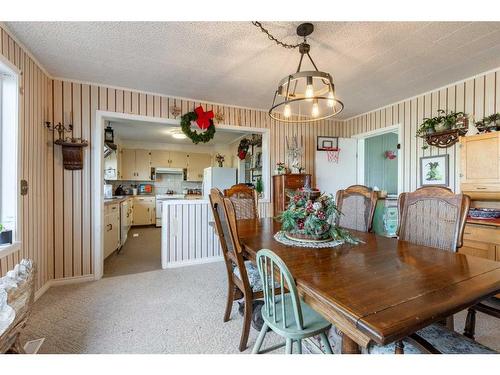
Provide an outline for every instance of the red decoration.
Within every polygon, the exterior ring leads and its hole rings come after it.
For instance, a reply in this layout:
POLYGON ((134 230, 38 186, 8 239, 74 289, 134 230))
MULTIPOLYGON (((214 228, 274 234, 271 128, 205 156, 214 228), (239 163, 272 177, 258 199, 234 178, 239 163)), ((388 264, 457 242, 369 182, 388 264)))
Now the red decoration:
POLYGON ((394 151, 387 150, 384 154, 385 158, 392 160, 396 158, 396 153, 394 151))
POLYGON ((200 106, 194 109, 197 116, 196 122, 199 128, 203 130, 208 129, 211 124, 211 120, 214 118, 214 114, 212 110, 206 112, 204 111, 202 106, 200 106))
POLYGON ((242 150, 238 152, 238 156, 240 160, 244 160, 246 157, 247 152, 243 150, 242 150))

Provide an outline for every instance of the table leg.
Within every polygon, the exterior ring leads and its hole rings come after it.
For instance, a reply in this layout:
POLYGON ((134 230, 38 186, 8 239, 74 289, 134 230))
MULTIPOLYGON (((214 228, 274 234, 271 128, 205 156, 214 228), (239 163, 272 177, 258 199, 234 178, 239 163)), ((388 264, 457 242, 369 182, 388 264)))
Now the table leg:
POLYGON ((342 337, 342 344, 341 353, 344 354, 359 354, 361 353, 359 345, 357 343, 344 333, 343 332, 341 333, 342 337))

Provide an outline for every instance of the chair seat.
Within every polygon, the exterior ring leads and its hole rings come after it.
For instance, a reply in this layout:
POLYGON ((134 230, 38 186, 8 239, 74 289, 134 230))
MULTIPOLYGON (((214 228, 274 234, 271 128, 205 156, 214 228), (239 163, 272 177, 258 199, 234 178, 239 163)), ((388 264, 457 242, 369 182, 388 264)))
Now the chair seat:
MULTIPOLYGON (((496 354, 497 352, 456 332, 451 330, 440 324, 433 324, 418 331, 416 333, 427 341, 443 354, 496 354)), ((368 350, 370 354, 394 354, 395 344, 393 343, 388 345, 382 346, 372 345, 368 350)), ((404 340, 404 350, 405 354, 417 354, 422 353, 410 343, 404 340)))
MULTIPOLYGON (((253 292, 259 292, 263 290, 262 283, 258 270, 257 266, 255 265, 250 261, 245 261, 246 272, 247 272, 249 283, 251 287, 253 292)), ((234 275, 240 279, 241 279, 241 275, 239 270, 238 267, 234 267, 233 271, 234 275)))
MULTIPOLYGON (((284 302, 285 307, 286 327, 283 327, 281 305, 279 304, 280 308, 276 308, 276 323, 273 318, 267 311, 264 306, 261 311, 263 319, 274 332, 282 336, 294 339, 303 339, 323 332, 331 327, 331 323, 324 319, 320 314, 315 311, 308 305, 304 301, 300 300, 303 317, 303 329, 299 330, 295 322, 291 294, 284 294, 285 301, 284 302)), ((281 296, 276 296, 277 303, 280 302, 281 296)))

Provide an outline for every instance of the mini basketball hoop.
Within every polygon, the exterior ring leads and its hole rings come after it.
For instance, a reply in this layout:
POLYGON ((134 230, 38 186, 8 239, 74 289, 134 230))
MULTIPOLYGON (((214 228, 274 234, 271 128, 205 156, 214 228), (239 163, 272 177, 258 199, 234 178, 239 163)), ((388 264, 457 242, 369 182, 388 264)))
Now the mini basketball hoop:
POLYGON ((327 152, 328 162, 338 163, 339 159, 340 152, 340 148, 337 148, 330 147, 323 149, 327 152))

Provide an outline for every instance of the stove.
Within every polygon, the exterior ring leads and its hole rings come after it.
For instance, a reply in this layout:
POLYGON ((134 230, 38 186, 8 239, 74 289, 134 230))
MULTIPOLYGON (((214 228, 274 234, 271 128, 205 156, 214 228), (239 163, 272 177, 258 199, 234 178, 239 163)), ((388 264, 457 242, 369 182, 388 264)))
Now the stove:
POLYGON ((161 227, 162 225, 161 221, 162 213, 162 204, 164 200, 184 199, 186 195, 182 194, 175 194, 171 193, 173 194, 157 194, 156 197, 156 227, 161 227))

